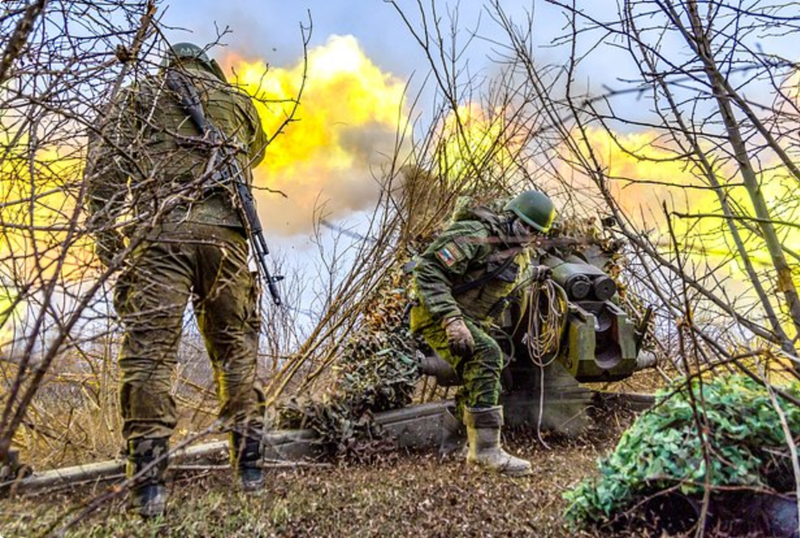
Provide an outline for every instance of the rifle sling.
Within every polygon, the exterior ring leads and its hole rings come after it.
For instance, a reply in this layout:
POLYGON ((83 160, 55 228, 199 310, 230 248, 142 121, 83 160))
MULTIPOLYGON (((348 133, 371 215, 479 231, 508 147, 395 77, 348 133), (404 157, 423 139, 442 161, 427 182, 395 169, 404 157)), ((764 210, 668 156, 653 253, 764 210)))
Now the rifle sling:
POLYGON ((511 256, 504 261, 501 265, 491 272, 485 274, 481 277, 472 281, 466 282, 454 287, 450 293, 455 297, 483 285, 496 277, 509 267, 513 262, 515 257, 511 256))
MULTIPOLYGON (((166 75, 166 85, 175 95, 179 104, 201 133, 204 138, 197 141, 197 146, 208 148, 208 140, 204 139, 208 134, 219 131, 207 117, 204 110, 197 90, 185 74, 175 70, 169 70, 166 75)), ((211 152, 210 160, 204 173, 208 174, 212 168, 216 166, 218 161, 216 147, 211 152)), ((217 181, 202 190, 207 194, 226 190, 220 186, 221 182, 217 181)))
MULTIPOLYGON (((268 252, 260 223, 252 201, 252 196, 248 187, 244 182, 243 172, 236 163, 236 158, 231 153, 230 157, 234 170, 232 176, 228 173, 227 181, 235 183, 231 195, 235 197, 234 205, 238 208, 241 221, 250 239, 251 245, 254 250, 257 262, 276 306, 282 304, 275 282, 283 277, 272 277, 269 272, 264 259, 268 252), (247 196, 243 195, 240 188, 246 192, 247 196)), ((181 107, 189 116, 204 137, 221 132, 207 119, 197 90, 184 74, 176 71, 168 71, 166 77, 166 83, 168 87, 177 97, 181 107)), ((210 166, 216 166, 216 150, 211 152, 210 166)))
POLYGON ((174 70, 169 70, 166 75, 166 82, 167 86, 176 96, 180 105, 189 116, 200 131, 202 135, 206 135, 207 131, 211 126, 207 119, 196 89, 187 79, 185 75, 174 70))

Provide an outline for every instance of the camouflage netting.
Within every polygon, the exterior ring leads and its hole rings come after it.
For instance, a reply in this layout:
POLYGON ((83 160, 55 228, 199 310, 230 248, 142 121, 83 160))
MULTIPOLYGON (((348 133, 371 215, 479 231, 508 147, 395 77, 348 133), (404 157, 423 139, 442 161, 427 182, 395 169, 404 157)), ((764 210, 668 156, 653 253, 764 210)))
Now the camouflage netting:
POLYGON ((580 254, 606 272, 616 280, 623 270, 625 265, 625 259, 622 253, 624 245, 623 240, 614 237, 608 230, 614 223, 613 219, 605 219, 599 222, 595 217, 578 217, 570 215, 561 215, 548 236, 553 240, 553 249, 559 256, 564 257, 573 254, 580 254))
POLYGON ((416 384, 419 378, 413 347, 413 341, 403 316, 407 302, 406 291, 401 285, 409 279, 398 268, 374 301, 366 308, 363 323, 343 349, 334 367, 338 374, 333 389, 319 400, 294 398, 279 408, 275 426, 279 428, 313 429, 319 436, 317 442, 324 453, 330 456, 346 456, 360 459, 391 445, 391 441, 384 438, 374 421, 374 413, 401 408, 411 403, 416 384))
MULTIPOLYGON (((565 516, 575 527, 591 527, 625 522, 640 509, 650 506, 649 502, 669 495, 670 499, 681 499, 679 518, 688 520, 699 516, 690 508, 702 501, 706 480, 718 501, 714 512, 721 519, 732 520, 737 514, 722 515, 733 505, 730 496, 717 498, 718 493, 741 491, 751 501, 755 491, 785 494, 795 490, 795 482, 784 427, 795 435, 800 431, 800 408, 779 396, 782 415, 777 412, 770 394, 763 384, 745 376, 731 375, 702 381, 696 378, 691 383, 691 395, 684 379, 658 393, 656 405, 640 417, 624 434, 613 452, 598 462, 600 476, 585 481, 563 495, 569 503, 565 516), (698 429, 698 421, 703 423, 711 469, 707 474, 706 456, 698 429)), ((795 381, 782 389, 796 401, 800 396, 800 385, 795 381)), ((657 515, 663 519, 673 516, 662 511, 657 515)), ((686 531, 694 521, 687 521, 686 531)))

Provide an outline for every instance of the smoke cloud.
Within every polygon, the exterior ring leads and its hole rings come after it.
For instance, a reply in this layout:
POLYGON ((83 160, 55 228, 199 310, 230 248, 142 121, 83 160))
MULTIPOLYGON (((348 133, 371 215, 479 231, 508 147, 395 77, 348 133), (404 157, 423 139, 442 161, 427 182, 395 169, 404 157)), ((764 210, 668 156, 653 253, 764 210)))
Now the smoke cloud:
MULTIPOLYGON (((311 228, 314 208, 323 204, 325 217, 336 218, 371 207, 380 192, 380 169, 393 152, 398 125, 403 115, 405 82, 381 70, 366 56, 353 36, 331 36, 325 45, 309 50, 307 79, 295 118, 268 146, 264 162, 255 170, 255 183, 260 213, 265 226, 270 232, 290 235, 307 231, 311 228), (287 198, 267 191, 258 187, 281 191, 287 198)), ((304 67, 302 60, 287 68, 268 67, 261 60, 246 60, 231 54, 224 62, 226 68, 232 69, 248 92, 255 97, 264 128, 271 137, 280 127, 293 105, 290 100, 296 96, 302 82, 304 67)))

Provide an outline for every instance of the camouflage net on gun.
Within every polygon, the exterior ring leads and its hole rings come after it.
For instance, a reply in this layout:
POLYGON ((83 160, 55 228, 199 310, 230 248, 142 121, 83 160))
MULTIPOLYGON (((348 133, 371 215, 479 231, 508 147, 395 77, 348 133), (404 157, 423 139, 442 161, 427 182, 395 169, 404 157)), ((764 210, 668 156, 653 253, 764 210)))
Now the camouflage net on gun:
POLYGON ((412 337, 403 318, 407 302, 406 290, 401 285, 410 279, 398 268, 387 284, 364 310, 364 321, 345 347, 334 367, 338 374, 333 390, 318 400, 293 398, 278 408, 276 427, 311 429, 318 434, 317 443, 325 455, 332 457, 347 457, 359 460, 367 459, 376 453, 395 448, 391 440, 384 437, 374 421, 374 413, 405 407, 411 402, 419 376, 412 337))

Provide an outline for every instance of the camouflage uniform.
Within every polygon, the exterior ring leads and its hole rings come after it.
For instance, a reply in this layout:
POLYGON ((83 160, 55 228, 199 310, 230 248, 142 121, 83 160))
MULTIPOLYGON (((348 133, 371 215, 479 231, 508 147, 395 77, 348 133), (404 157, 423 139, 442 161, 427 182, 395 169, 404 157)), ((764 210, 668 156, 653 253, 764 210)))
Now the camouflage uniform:
MULTIPOLYGON (((146 239, 131 253, 114 289, 114 305, 126 329, 120 357, 123 436, 128 440, 168 437, 176 426, 178 416, 171 388, 185 306, 191 300, 213 367, 222 420, 241 429, 260 430, 263 396, 255 381, 259 325, 259 287, 256 275, 247 270, 248 247, 244 228, 227 189, 197 184, 209 167, 210 149, 198 141, 200 132, 181 106, 177 97, 165 86, 163 72, 124 90, 110 110, 111 128, 103 141, 94 135, 91 147, 94 157, 88 177, 89 211, 102 226, 114 221, 125 199, 131 202, 139 226, 152 226, 146 239)), ((248 183, 252 184, 252 170, 262 159, 267 140, 253 102, 198 61, 186 61, 184 71, 198 91, 206 117, 229 138, 248 183)))
POLYGON ((528 249, 521 248, 517 239, 511 236, 506 224, 509 218, 500 211, 484 206, 471 210, 463 210, 457 213, 452 224, 420 255, 414 273, 415 289, 418 301, 411 311, 411 330, 422 335, 430 346, 452 367, 463 382, 456 396, 456 417, 461 420, 465 408, 485 408, 497 405, 500 391, 500 379, 504 363, 500 347, 487 331, 502 313, 511 295, 521 293, 530 277, 529 270, 532 266, 528 249), (449 350, 446 332, 441 326, 441 320, 462 315, 475 343, 473 355, 460 358, 449 350), (473 288, 458 293, 458 288, 492 274, 496 275, 473 288))

